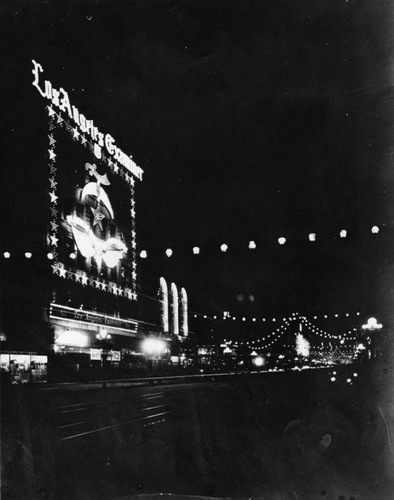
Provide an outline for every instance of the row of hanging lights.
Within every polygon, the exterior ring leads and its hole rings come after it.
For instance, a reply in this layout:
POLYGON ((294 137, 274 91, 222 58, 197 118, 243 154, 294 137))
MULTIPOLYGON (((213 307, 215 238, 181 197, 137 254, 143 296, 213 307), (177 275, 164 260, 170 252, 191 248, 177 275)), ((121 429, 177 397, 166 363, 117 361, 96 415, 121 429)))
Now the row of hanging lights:
MULTIPOLYGON (((348 232, 345 228, 339 231, 339 237, 342 239, 348 237, 348 232)), ((308 238, 310 242, 317 242, 317 233, 309 233, 308 238)), ((226 253, 229 249, 228 244, 223 243, 219 246, 222 253, 226 253)), ((278 245, 285 245, 287 241, 286 237, 282 236, 277 239, 278 245)), ((256 249, 257 245, 254 240, 250 240, 248 244, 248 248, 252 250, 256 249)), ((199 255, 202 249, 198 246, 194 246, 192 249, 193 255, 199 255)), ((380 230, 379 226, 374 225, 371 229, 371 234, 378 234, 380 230)), ((174 254, 173 250, 171 248, 167 248, 165 251, 166 256, 169 258, 174 254)), ((148 257, 148 253, 145 249, 140 252, 140 258, 146 259, 148 257)))

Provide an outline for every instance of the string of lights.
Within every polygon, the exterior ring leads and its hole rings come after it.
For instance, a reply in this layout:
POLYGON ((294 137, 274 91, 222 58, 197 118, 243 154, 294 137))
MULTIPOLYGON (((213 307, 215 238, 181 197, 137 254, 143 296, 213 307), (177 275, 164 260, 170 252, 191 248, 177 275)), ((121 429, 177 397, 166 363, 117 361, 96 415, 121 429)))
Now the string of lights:
MULTIPOLYGON (((340 335, 336 335, 330 334, 318 328, 310 322, 305 317, 301 317, 294 313, 293 315, 287 318, 283 318, 282 323, 274 330, 258 339, 232 342, 234 346, 238 347, 243 346, 248 346, 252 348, 269 349, 273 347, 274 343, 281 339, 284 334, 287 333, 292 322, 297 322, 298 326, 303 325, 309 329, 309 333, 319 338, 320 342, 320 346, 316 344, 312 347, 320 353, 333 351, 331 342, 334 341, 341 344, 350 343, 346 348, 353 346, 358 337, 352 335, 358 328, 354 328, 347 332, 340 335), (326 346, 327 342, 330 346, 329 351, 326 346)), ((294 344, 283 344, 281 347, 294 348, 296 340, 295 339, 294 344)))
MULTIPOLYGON (((260 317, 254 317, 236 316, 229 313, 231 312, 225 311, 221 317, 218 315, 208 315, 203 313, 193 312, 194 318, 198 318, 205 319, 213 321, 215 320, 251 322, 274 322, 280 321, 280 318, 274 317, 266 317, 268 316, 260 317)), ((323 319, 337 319, 350 318, 354 316, 359 316, 362 314, 358 311, 353 313, 345 313, 339 314, 339 313, 319 315, 314 315, 313 318, 314 320, 323 319)), ((301 318, 298 313, 294 313, 288 318, 283 316, 282 321, 285 321, 290 318, 295 317, 301 318)), ((306 320, 305 316, 301 317, 306 320)))
MULTIPOLYGON (((348 238, 349 233, 347 229, 341 229, 334 238, 339 239, 344 239, 348 238)), ((257 250, 258 246, 255 240, 251 240, 243 247, 252 250, 257 250)), ((231 246, 226 243, 222 243, 218 248, 222 253, 226 253, 231 251, 231 246)), ((306 238, 309 242, 314 243, 318 241, 318 237, 317 233, 309 233, 306 238)), ((165 248, 164 253, 168 259, 176 255, 176 252, 171 248, 165 248)), ((381 231, 381 227, 377 225, 373 225, 370 229, 371 235, 377 235, 381 231)), ((202 246, 195 246, 191 248, 192 255, 200 255, 202 252, 202 246)), ((276 241, 281 246, 282 246, 289 242, 285 236, 279 236, 276 241)), ((145 249, 140 251, 139 257, 146 260, 149 256, 149 252, 145 249)))

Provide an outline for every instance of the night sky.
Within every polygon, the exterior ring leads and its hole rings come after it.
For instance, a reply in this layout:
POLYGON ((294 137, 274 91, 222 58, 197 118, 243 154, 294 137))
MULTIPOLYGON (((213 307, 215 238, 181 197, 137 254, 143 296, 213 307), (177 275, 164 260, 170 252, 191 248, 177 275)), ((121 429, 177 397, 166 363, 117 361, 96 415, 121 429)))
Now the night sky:
POLYGON ((43 207, 43 174, 39 173, 46 147, 44 101, 32 85, 32 58, 44 67, 44 77, 67 90, 73 103, 104 132, 109 132, 144 171, 144 182, 136 182, 138 249, 147 249, 149 258, 139 263, 141 293, 156 294, 160 275, 188 289, 191 310, 216 315, 225 310, 248 316, 286 314, 298 311, 308 314, 360 312, 391 318, 394 293, 393 228, 394 24, 393 2, 370 0, 183 0, 113 0, 46 2, 14 0, 0 6, 2 69, 1 108, 5 126, 2 177, 3 247, 27 244, 20 236, 23 228, 31 239, 40 225, 39 206, 43 207), (16 188, 23 198, 26 216, 18 221, 15 208, 21 204, 16 188), (338 238, 341 228, 349 230, 347 239, 338 238), (194 244, 202 248, 199 256, 191 255, 194 244), (308 241, 310 231, 318 234, 315 244, 308 241), (257 250, 248 250, 249 239, 256 241, 257 250), (220 244, 228 243, 228 254, 220 253, 220 244), (171 247, 175 254, 169 260, 163 252, 171 247), (279 247, 277 238, 287 237, 287 244, 279 247), (371 235, 372 225, 380 226, 379 234, 371 235))

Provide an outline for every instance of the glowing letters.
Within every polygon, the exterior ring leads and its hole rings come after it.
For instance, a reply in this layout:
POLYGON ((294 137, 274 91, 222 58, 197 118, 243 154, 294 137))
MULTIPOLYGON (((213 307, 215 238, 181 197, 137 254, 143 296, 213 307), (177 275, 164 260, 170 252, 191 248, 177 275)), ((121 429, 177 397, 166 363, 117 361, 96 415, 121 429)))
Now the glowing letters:
POLYGON ((38 91, 41 96, 51 101, 54 106, 58 108, 77 124, 82 133, 88 134, 97 145, 101 147, 105 146, 107 151, 116 161, 122 165, 137 178, 142 180, 143 171, 140 167, 136 165, 131 156, 126 155, 121 149, 117 147, 113 138, 110 134, 104 134, 99 131, 92 120, 87 119, 75 106, 71 104, 68 93, 62 88, 58 90, 52 86, 51 82, 47 80, 40 84, 40 75, 43 71, 42 66, 32 59, 33 67, 32 72, 34 76, 33 85, 38 91))

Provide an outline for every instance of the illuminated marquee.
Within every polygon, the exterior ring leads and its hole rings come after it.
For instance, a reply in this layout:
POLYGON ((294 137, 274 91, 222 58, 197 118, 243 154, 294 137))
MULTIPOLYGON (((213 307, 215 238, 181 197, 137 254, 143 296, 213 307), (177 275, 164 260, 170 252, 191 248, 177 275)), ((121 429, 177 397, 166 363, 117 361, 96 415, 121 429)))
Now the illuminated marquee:
POLYGON ((137 300, 136 269, 136 245, 134 188, 135 178, 142 180, 143 171, 133 160, 117 147, 112 136, 103 133, 72 104, 66 91, 62 87, 58 90, 47 80, 40 82, 40 75, 43 71, 41 66, 33 60, 34 87, 51 102, 47 107, 49 122, 48 146, 50 208, 51 214, 49 237, 50 252, 53 257, 52 268, 55 275, 91 287, 133 300, 137 300))

